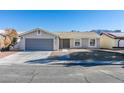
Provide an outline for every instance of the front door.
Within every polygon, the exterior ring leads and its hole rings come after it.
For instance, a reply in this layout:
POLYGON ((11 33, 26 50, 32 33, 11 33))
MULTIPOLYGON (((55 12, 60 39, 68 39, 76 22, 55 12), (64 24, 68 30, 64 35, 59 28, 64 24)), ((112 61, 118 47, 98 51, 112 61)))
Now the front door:
POLYGON ((63 39, 63 48, 70 48, 70 39, 63 39))

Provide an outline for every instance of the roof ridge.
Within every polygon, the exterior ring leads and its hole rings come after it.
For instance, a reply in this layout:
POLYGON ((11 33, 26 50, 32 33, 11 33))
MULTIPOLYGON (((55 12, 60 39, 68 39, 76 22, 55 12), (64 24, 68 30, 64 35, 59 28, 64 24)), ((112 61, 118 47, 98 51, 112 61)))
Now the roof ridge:
POLYGON ((51 32, 54 33, 97 33, 95 32, 51 32))

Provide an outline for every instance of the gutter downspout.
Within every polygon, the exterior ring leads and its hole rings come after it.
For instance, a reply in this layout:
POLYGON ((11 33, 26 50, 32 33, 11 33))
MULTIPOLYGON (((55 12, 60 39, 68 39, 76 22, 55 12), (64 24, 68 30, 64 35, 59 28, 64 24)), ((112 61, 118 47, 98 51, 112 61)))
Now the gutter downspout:
POLYGON ((118 42, 118 46, 119 48, 120 40, 122 39, 119 39, 118 42))

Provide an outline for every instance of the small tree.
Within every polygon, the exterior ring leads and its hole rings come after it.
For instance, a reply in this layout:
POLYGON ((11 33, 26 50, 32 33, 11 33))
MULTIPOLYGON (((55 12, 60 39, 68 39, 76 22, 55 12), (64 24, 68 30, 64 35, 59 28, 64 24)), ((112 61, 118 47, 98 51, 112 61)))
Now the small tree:
POLYGON ((13 47, 17 42, 17 38, 15 37, 14 36, 11 44, 13 47))
POLYGON ((5 37, 6 35, 5 44, 6 45, 5 50, 10 50, 10 47, 15 45, 17 41, 17 37, 18 35, 15 29, 11 28, 7 28, 6 30, 5 28, 5 37))

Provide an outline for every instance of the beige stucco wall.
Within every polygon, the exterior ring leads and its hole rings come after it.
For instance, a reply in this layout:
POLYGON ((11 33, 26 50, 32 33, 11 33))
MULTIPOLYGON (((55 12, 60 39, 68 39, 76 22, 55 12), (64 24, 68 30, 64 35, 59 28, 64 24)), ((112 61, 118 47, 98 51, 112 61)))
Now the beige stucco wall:
POLYGON ((35 31, 30 33, 29 33, 22 36, 20 41, 19 44, 19 49, 21 50, 25 50, 25 39, 28 38, 40 38, 49 39, 53 39, 54 41, 54 45, 53 43, 54 47, 53 45, 54 49, 54 50, 58 50, 59 48, 59 38, 56 36, 52 35, 48 33, 42 32, 42 30, 40 35, 37 34, 37 31, 35 31))
POLYGON ((97 48, 100 48, 100 38, 97 38, 96 40, 97 44, 97 48))
POLYGON ((114 47, 118 47, 118 43, 119 39, 115 39, 114 42, 115 42, 114 47))
POLYGON ((101 34, 100 41, 100 48, 104 48, 113 49, 111 48, 117 46, 117 41, 114 39, 107 36, 103 34, 102 36, 101 34))
POLYGON ((74 39, 70 39, 70 48, 74 48, 73 45, 74 39))
POLYGON ((89 46, 89 42, 90 38, 82 38, 80 39, 81 41, 81 46, 77 47, 75 47, 74 42, 75 44, 75 39, 70 39, 70 48, 99 48, 100 46, 100 40, 96 38, 95 37, 96 41, 96 46, 92 47, 89 46))

